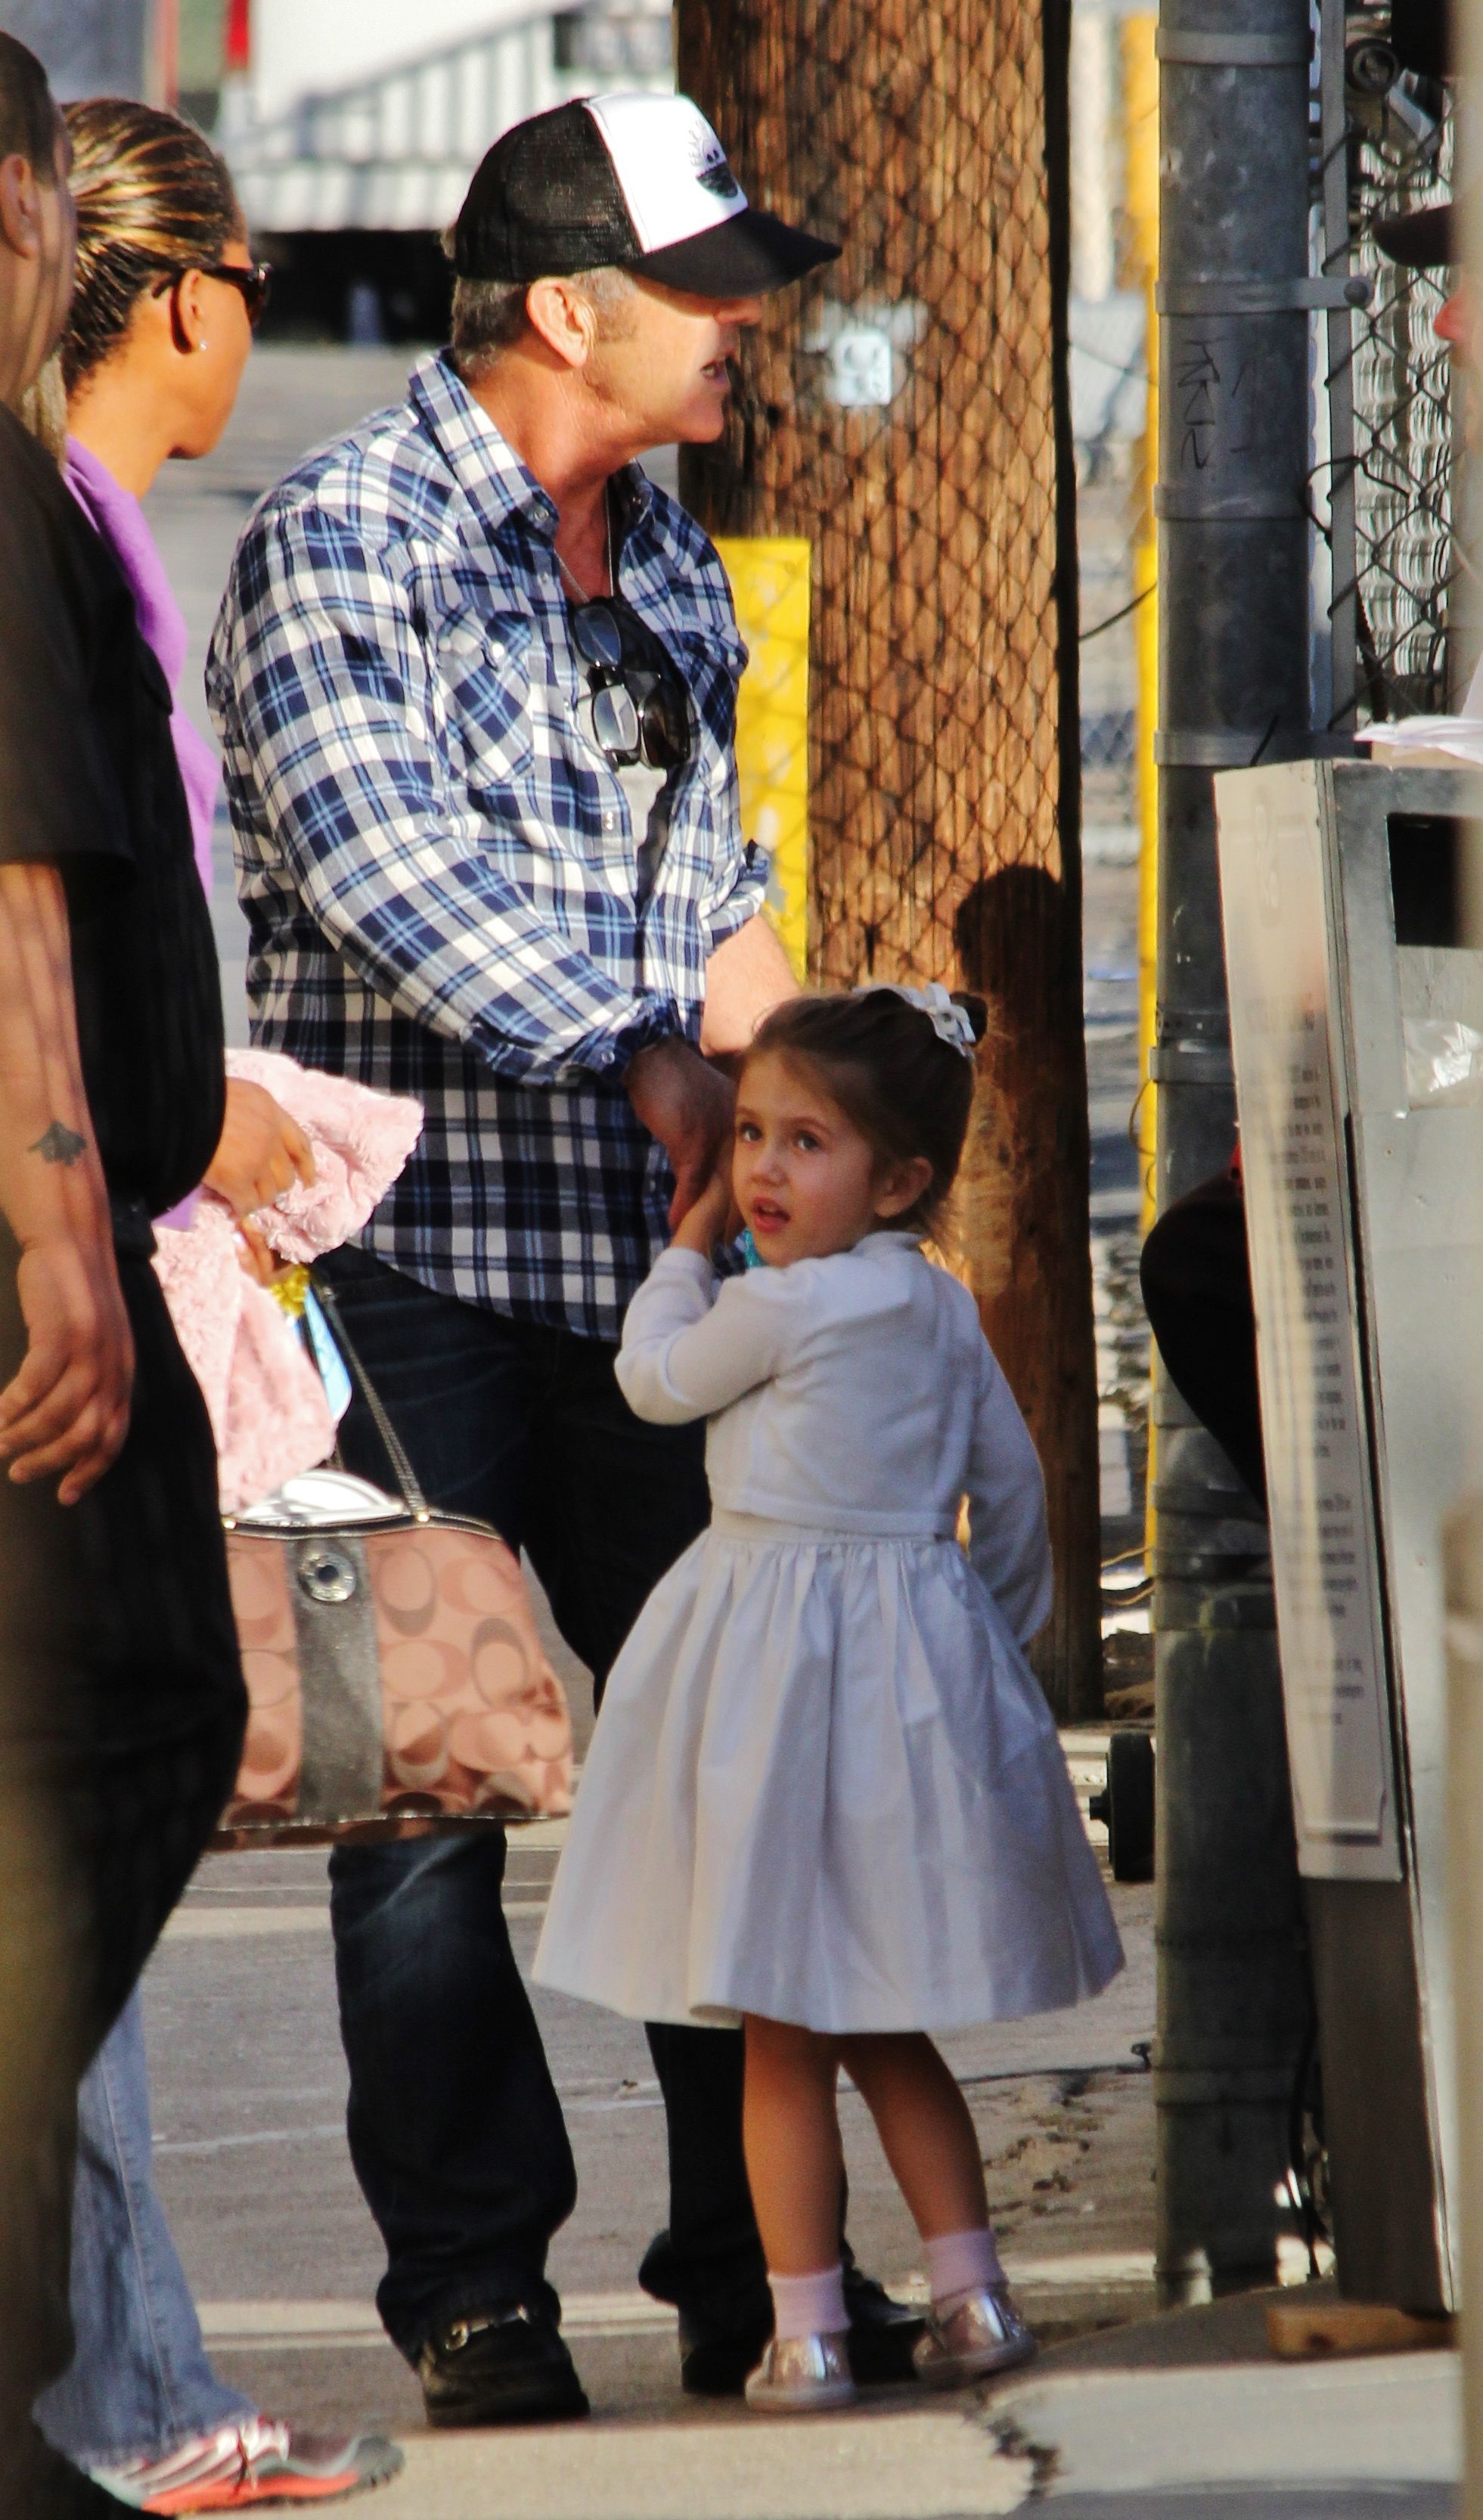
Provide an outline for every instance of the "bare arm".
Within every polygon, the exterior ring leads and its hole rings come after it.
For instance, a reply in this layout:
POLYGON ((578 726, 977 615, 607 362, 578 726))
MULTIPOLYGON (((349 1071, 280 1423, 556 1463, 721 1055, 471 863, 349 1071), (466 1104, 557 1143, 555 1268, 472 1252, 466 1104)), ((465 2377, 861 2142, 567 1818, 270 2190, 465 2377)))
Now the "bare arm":
POLYGON ((60 1502, 73 1504, 112 1465, 127 1434, 134 1347, 117 1277, 109 1203, 81 1074, 71 974, 67 911, 61 877, 50 864, 0 863, 0 1206, 22 1250, 17 1283, 29 1345, 19 1370, 0 1395, 0 1457, 17 1482, 61 1474, 60 1502))
POLYGON ((767 918, 755 915, 713 952, 707 963, 700 1048, 709 1057, 730 1057, 748 1048, 758 1024, 773 1008, 800 992, 782 943, 767 918))

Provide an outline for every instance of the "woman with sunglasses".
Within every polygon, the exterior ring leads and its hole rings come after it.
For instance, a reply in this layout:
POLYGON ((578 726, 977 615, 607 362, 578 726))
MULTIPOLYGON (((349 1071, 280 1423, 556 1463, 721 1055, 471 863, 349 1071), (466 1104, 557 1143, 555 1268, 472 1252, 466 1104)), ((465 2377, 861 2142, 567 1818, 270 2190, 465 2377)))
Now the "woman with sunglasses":
MULTIPOLYGON (((131 102, 102 98, 67 108, 78 234, 74 292, 58 356, 66 405, 65 477, 113 555, 133 594, 138 622, 174 697, 185 658, 187 632, 140 504, 164 460, 208 454, 229 421, 267 292, 267 271, 250 260, 245 223, 225 163, 188 122, 131 102)), ((143 2510, 235 2509, 278 2498, 320 2498, 382 2481, 401 2462, 390 2446, 371 2436, 321 2438, 264 2414, 217 2378, 205 2354, 194 2302, 151 2181, 149 2093, 137 1991, 80 2086, 71 2291, 76 2349, 70 2370, 39 2400, 36 2418, 54 2447, 143 2510)), ((226 1128, 206 1179, 246 1217, 314 1167, 297 1126, 258 1087, 228 1080, 226 1128)), ((203 884, 211 883, 210 837, 219 779, 215 752, 177 706, 170 719, 203 884)))

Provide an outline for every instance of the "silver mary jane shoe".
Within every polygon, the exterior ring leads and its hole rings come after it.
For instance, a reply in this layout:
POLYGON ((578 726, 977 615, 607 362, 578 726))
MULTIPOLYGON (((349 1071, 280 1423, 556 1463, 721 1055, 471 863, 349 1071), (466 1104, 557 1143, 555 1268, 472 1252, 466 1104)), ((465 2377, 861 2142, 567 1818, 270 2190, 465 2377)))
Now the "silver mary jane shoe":
POLYGON ((944 2318, 928 2314, 925 2333, 915 2348, 914 2362, 919 2377, 928 2386, 947 2388, 962 2386, 1029 2362, 1037 2352, 1036 2341, 1004 2287, 983 2288, 973 2290, 944 2318))
POLYGON ((761 2362, 745 2381, 746 2404, 756 2412, 782 2414, 827 2412, 853 2405, 856 2393, 847 2359, 845 2334, 821 2333, 799 2338, 774 2339, 768 2344, 761 2362))

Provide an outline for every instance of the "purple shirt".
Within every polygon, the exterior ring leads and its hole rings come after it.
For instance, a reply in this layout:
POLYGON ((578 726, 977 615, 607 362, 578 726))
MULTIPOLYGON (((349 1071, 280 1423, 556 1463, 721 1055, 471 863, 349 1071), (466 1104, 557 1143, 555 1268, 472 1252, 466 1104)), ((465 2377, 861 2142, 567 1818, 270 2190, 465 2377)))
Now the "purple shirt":
MULTIPOLYGON (((188 629, 138 498, 121 486, 98 457, 69 434, 64 470, 66 482, 91 524, 110 549, 132 593, 139 631, 153 651, 175 700, 188 646, 188 629)), ((188 805, 198 873, 208 896, 212 885, 211 832, 220 782, 219 762, 213 749, 175 704, 170 721, 172 739, 188 805)), ((191 1225, 198 1193, 194 1192, 156 1222, 182 1229, 191 1225)))
MULTIPOLYGON (((101 461, 74 437, 68 436, 64 472, 68 488, 113 556, 133 594, 138 627, 157 657, 174 698, 177 695, 188 644, 187 624, 172 592, 140 501, 118 483, 101 461)), ((221 774, 215 751, 176 704, 171 719, 171 734, 189 807, 198 869, 208 895, 212 884, 211 832, 221 774)))

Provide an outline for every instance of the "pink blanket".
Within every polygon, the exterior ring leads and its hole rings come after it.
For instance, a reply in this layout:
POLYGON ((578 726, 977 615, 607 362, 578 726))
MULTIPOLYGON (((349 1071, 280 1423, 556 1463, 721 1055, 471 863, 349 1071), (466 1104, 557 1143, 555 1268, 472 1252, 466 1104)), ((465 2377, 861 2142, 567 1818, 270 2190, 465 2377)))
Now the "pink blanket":
MULTIPOLYGON (((221 1510, 235 1513, 333 1452, 337 1429, 318 1374, 276 1296, 245 1276, 239 1264, 235 1220, 227 1202, 205 1190, 186 1230, 157 1227, 157 1269, 180 1342, 204 1395, 217 1444, 221 1510)), ((307 1263, 341 1243, 364 1224, 402 1169, 423 1128, 421 1105, 315 1071, 266 1051, 230 1051, 227 1073, 261 1086, 292 1116, 312 1145, 318 1174, 313 1186, 296 1183, 253 1220, 285 1262, 307 1263)))

